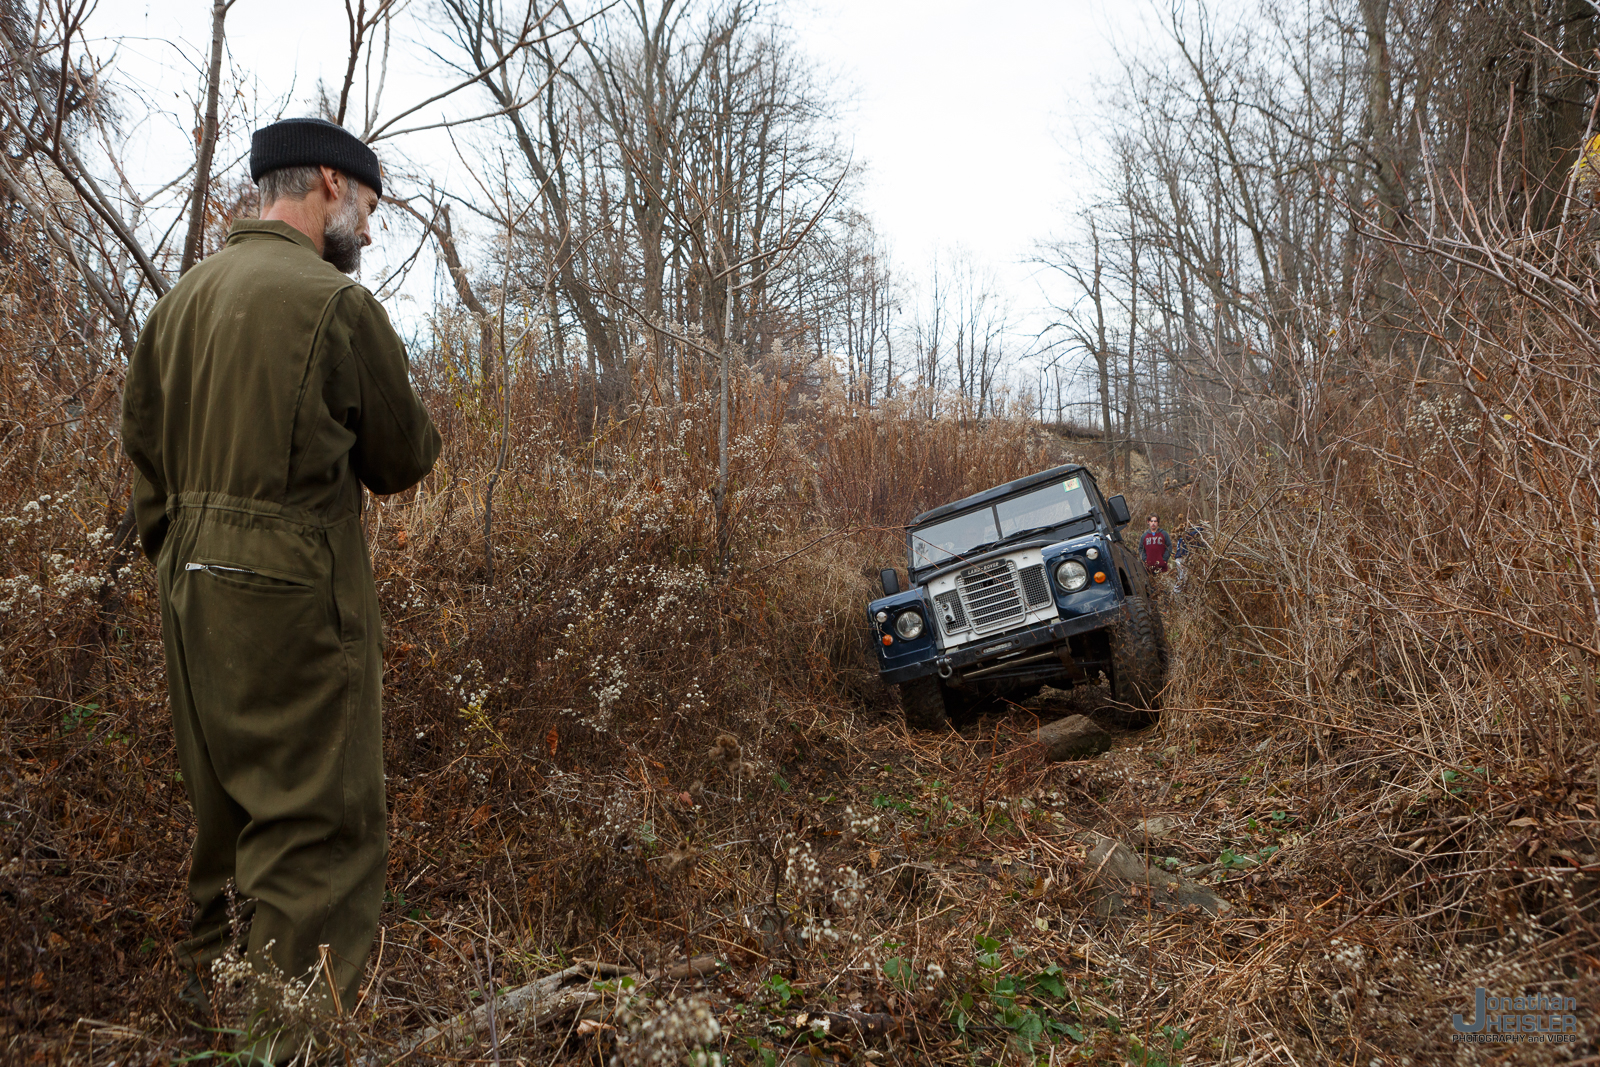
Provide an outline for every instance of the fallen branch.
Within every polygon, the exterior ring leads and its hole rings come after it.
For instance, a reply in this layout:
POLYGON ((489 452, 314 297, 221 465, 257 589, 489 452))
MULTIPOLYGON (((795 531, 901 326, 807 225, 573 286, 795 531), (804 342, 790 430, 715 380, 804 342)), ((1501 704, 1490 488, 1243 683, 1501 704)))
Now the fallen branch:
MULTIPOLYGON (((430 1054, 437 1054, 441 1049, 471 1043, 490 1030, 491 1006, 498 1032, 502 1037, 516 1028, 543 1023, 585 1009, 603 996, 592 988, 591 981, 639 974, 632 968, 591 961, 584 961, 495 997, 492 1004, 486 1004, 430 1028, 382 1053, 373 1053, 360 1061, 360 1067, 379 1067, 397 1064, 431 1045, 430 1054)), ((707 955, 674 964, 653 977, 643 979, 636 989, 658 979, 673 981, 701 976, 717 969, 717 957, 707 955)))
POLYGON ((675 981, 702 976, 717 970, 718 960, 715 955, 702 955, 669 966, 654 977, 675 981))
MULTIPOLYGON (((585 961, 512 990, 495 998, 494 1012, 501 1025, 501 1033, 507 1033, 518 1026, 535 1025, 583 1009, 603 996, 591 987, 589 980, 633 974, 632 969, 601 963, 585 961), (582 985, 567 985, 582 980, 582 985)), ((372 1054, 360 1061, 362 1067, 397 1064, 419 1051, 436 1043, 443 1047, 475 1041, 480 1033, 488 1030, 491 1006, 486 1004, 473 1011, 460 1014, 401 1043, 393 1050, 372 1054)))
POLYGON ((843 1011, 802 1011, 793 1017, 791 1024, 796 1033, 819 1032, 835 1037, 846 1034, 865 1039, 887 1037, 892 1035, 905 1036, 906 1030, 905 1021, 887 1013, 874 1013, 848 1009, 843 1011))

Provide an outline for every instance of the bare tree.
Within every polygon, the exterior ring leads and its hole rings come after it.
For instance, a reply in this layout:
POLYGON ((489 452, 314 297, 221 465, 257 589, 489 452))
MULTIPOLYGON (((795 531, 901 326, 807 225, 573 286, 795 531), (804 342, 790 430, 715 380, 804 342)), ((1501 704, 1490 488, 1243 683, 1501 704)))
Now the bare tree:
POLYGON ((1094 364, 1105 460, 1108 464, 1114 455, 1113 444, 1111 361, 1112 354, 1107 332, 1105 266, 1099 225, 1092 212, 1084 217, 1088 232, 1087 263, 1079 250, 1064 242, 1050 244, 1039 250, 1038 261, 1065 278, 1069 285, 1066 302, 1053 303, 1054 320, 1046 327, 1047 333, 1059 336, 1069 348, 1087 354, 1094 364))
POLYGON ((189 210, 189 223, 179 274, 188 272, 199 258, 206 220, 213 157, 218 133, 218 106, 220 91, 225 19, 235 0, 213 0, 211 43, 203 124, 198 131, 195 176, 189 210))

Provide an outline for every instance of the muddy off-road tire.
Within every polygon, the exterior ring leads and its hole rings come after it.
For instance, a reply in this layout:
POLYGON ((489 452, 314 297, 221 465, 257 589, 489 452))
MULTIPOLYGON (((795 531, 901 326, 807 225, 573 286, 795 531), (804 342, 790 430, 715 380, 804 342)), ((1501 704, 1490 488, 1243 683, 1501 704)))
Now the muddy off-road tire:
POLYGON ((902 683, 898 686, 900 703, 907 725, 914 729, 944 731, 952 728, 951 717, 959 715, 964 705, 959 695, 951 691, 936 677, 926 677, 902 683))
POLYGON ((1155 604, 1144 597, 1130 596, 1125 601, 1126 619, 1112 630, 1111 645, 1113 667, 1112 694, 1118 710, 1130 726, 1151 726, 1159 720, 1161 691, 1166 682, 1168 655, 1164 623, 1155 604))

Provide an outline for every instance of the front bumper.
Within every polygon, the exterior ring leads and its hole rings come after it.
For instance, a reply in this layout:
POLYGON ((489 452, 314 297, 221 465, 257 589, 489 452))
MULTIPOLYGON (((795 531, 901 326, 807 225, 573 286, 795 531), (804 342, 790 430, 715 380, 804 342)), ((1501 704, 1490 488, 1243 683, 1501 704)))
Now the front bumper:
POLYGON ((935 674, 948 677, 950 673, 961 672, 988 660, 998 664, 1032 650, 1041 652, 1048 646, 1061 644, 1071 637, 1104 629, 1119 622, 1123 613, 1120 603, 1113 607, 1068 619, 1060 619, 1026 629, 998 635, 945 654, 933 650, 927 659, 881 671, 882 680, 888 684, 897 684, 935 674))

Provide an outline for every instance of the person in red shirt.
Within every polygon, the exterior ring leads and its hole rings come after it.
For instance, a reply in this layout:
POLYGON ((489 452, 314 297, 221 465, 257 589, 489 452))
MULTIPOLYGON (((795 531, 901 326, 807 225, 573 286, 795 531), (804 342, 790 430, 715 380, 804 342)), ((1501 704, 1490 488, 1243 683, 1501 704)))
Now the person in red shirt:
POLYGON ((1152 514, 1148 520, 1147 529, 1141 541, 1145 562, 1150 571, 1163 572, 1168 571, 1168 563, 1172 550, 1172 541, 1167 532, 1160 528, 1158 516, 1152 514))

